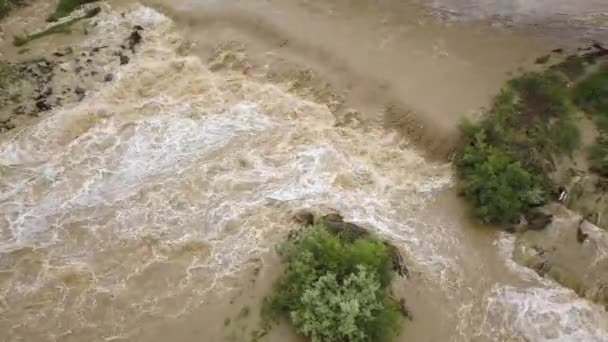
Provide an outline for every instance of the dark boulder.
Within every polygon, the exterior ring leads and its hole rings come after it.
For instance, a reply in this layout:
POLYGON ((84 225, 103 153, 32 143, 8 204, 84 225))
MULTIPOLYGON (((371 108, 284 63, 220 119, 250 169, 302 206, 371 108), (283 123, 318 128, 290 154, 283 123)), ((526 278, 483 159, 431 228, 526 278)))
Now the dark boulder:
POLYGON ((77 86, 75 90, 76 91, 74 91, 78 98, 78 101, 82 101, 86 95, 86 90, 84 88, 77 86))
POLYGON ((320 223, 326 227, 329 231, 335 234, 348 241, 353 241, 360 238, 364 238, 370 236, 369 232, 365 229, 355 224, 347 222, 344 222, 343 217, 339 214, 330 214, 326 215, 321 218, 320 223))
POLYGON ((136 30, 132 32, 128 39, 128 45, 130 50, 134 53, 135 53, 135 47, 141 43, 143 38, 139 32, 140 31, 136 30))
POLYGON ((407 306, 404 298, 401 298, 399 301, 399 309, 403 317, 411 321, 413 320, 413 316, 411 312, 407 306))
POLYGON ((40 100, 36 102, 36 108, 41 112, 50 110, 52 107, 44 100, 40 100))
POLYGON ((123 54, 119 54, 120 64, 121 65, 125 65, 129 63, 130 59, 129 57, 123 54))
POLYGON ((57 57, 62 57, 73 53, 73 49, 74 48, 70 47, 65 48, 65 49, 54 52, 53 55, 57 57))

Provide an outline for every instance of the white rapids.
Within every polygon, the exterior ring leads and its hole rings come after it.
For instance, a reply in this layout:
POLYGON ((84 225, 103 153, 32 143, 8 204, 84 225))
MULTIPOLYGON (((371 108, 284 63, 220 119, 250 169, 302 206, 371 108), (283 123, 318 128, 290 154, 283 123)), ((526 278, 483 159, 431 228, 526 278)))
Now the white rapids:
MULTIPOLYGON (((349 220, 374 229, 403 248, 422 285, 430 287, 447 309, 436 314, 454 325, 448 328, 453 341, 608 341, 607 313, 554 284, 513 266, 511 272, 521 280, 514 284, 498 281, 486 290, 474 288, 481 282, 469 280, 485 276, 461 264, 482 263, 476 252, 464 249, 462 228, 439 220, 425 220, 427 206, 441 192, 453 186, 451 165, 427 161, 398 136, 379 127, 339 127, 327 107, 287 92, 281 84, 264 84, 232 71, 212 72, 199 58, 182 53, 185 42, 169 18, 152 9, 135 4, 122 16, 108 7, 84 44, 90 46, 123 40, 135 23, 145 27, 145 40, 135 58, 116 74, 116 80, 74 105, 57 109, 40 121, 0 141, 0 329, 3 341, 136 341, 139 327, 164 317, 178 318, 205 303, 209 294, 232 291, 225 281, 248 267, 253 259, 267 253, 289 227, 289 210, 324 207, 339 210, 349 220)), ((504 250, 511 248, 507 237, 496 237, 504 250)))

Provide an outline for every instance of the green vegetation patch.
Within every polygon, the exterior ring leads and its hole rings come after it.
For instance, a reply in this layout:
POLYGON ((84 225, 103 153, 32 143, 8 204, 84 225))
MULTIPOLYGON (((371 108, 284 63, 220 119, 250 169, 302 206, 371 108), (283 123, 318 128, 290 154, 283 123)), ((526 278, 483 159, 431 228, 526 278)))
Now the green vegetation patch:
POLYGON ((89 3, 95 2, 100 0, 60 0, 56 8, 54 13, 49 17, 48 21, 56 21, 71 14, 74 10, 83 5, 89 3))
POLYGON ((6 17, 12 8, 12 5, 10 1, 6 0, 0 0, 0 18, 2 18, 6 17))
POLYGON ((5 17, 16 7, 20 5, 23 5, 21 1, 22 0, 0 0, 0 19, 4 18, 5 17))
POLYGON ((279 248, 279 253, 288 264, 287 269, 278 282, 274 293, 266 299, 264 309, 265 317, 270 321, 285 317, 290 319, 298 333, 308 337, 314 342, 345 342, 371 341, 378 342, 389 341, 400 332, 401 321, 399 305, 389 297, 388 287, 393 275, 390 247, 382 242, 370 237, 353 240, 342 239, 322 226, 314 226, 302 231, 299 236, 282 244, 279 248))
POLYGON ((598 72, 594 73, 576 85, 574 100, 579 107, 589 113, 603 117, 608 117, 608 64, 601 66, 598 72))
POLYGON ((593 171, 599 174, 604 177, 608 177, 608 135, 605 131, 598 139, 594 145, 590 149, 590 153, 591 167, 593 171))
POLYGON ((588 113, 593 115, 599 129, 600 134, 596 142, 590 149, 590 158, 592 166, 592 170, 605 177, 608 177, 608 63, 601 66, 599 70, 577 84, 574 93, 574 100, 577 105, 588 113))
POLYGON ((462 125, 463 137, 463 144, 457 154, 456 165, 462 180, 463 194, 473 204, 475 215, 482 221, 488 223, 512 223, 532 207, 539 206, 546 202, 554 186, 547 174, 554 169, 552 158, 570 154, 580 146, 580 133, 573 116, 573 107, 570 103, 566 80, 558 73, 548 71, 541 73, 528 73, 510 81, 500 94, 495 98, 489 111, 482 121, 476 124, 468 122, 462 125))
POLYGON ((27 44, 32 41, 52 34, 63 33, 71 33, 71 26, 76 23, 84 19, 91 18, 95 16, 100 13, 100 8, 93 8, 80 17, 74 18, 62 23, 54 25, 43 31, 32 34, 17 35, 13 37, 13 45, 18 46, 22 46, 27 44))
POLYGON ((571 80, 575 80, 582 76, 585 72, 587 62, 591 62, 588 57, 576 55, 570 55, 563 61, 551 67, 552 70, 558 71, 562 73, 566 76, 571 80))

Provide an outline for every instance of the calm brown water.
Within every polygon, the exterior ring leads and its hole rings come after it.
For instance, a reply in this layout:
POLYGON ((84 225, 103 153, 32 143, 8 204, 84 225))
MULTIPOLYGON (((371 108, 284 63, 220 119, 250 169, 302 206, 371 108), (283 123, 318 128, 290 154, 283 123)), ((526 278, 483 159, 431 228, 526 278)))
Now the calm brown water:
MULTIPOLYGON (((144 41, 136 57, 116 74, 116 80, 74 105, 57 109, 31 126, 0 138, 0 340, 14 341, 248 341, 257 319, 255 306, 269 289, 279 267, 271 249, 292 227, 290 213, 303 207, 341 210, 345 217, 388 237, 403 249, 414 276, 395 285, 406 297, 415 317, 402 337, 402 341, 608 341, 608 314, 597 306, 515 264, 510 260, 511 239, 468 221, 464 205, 455 194, 451 165, 431 156, 451 140, 458 122, 465 115, 473 115, 515 70, 555 46, 541 37, 500 30, 479 22, 441 23, 418 2, 286 1, 157 1, 140 4, 120 2, 108 4, 89 34, 72 43, 90 47, 121 42, 135 24, 144 26, 144 41), (236 318, 245 305, 253 308, 249 317, 236 318), (386 107, 397 108, 387 115, 386 107)), ((299 341, 287 327, 280 327, 267 337, 267 341, 299 341)), ((31 48, 42 50, 52 42, 67 43, 63 36, 31 48)), ((497 1, 477 8, 493 13, 497 1)), ((4 42, 2 53, 14 56, 15 51, 4 42)), ((458 12, 459 2, 442 3, 458 12)), ((602 4, 589 2, 589 11, 602 4)))

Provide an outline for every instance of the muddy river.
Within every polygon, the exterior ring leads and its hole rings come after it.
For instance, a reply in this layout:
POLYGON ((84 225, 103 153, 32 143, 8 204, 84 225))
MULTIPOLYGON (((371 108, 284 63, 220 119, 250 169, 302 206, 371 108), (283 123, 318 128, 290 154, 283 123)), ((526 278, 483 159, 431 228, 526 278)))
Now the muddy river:
MULTIPOLYGON (((21 54, 10 44, 10 34, 44 21, 51 4, 21 9, 4 22, 4 40, 0 45, 4 58, 22 59, 69 45, 82 52, 101 46, 120 46, 136 24, 143 28, 143 41, 128 64, 119 66, 110 53, 98 57, 101 73, 112 71, 113 81, 97 85, 82 101, 53 108, 49 113, 0 136, 0 341, 248 341, 258 322, 258 306, 281 268, 273 248, 294 226, 290 219, 296 210, 340 211, 345 217, 390 239, 402 249, 412 274, 411 279, 399 279, 394 288, 404 295, 414 316, 398 341, 608 341, 608 311, 512 262, 513 237, 472 222, 455 188, 455 175, 447 159, 462 117, 475 117, 505 81, 521 67, 533 67, 537 56, 602 37, 606 27, 607 1, 536 1, 276 0, 254 1, 152 0, 142 2, 104 1, 103 10, 86 32, 43 38, 21 54)), ((261 341, 300 341, 287 325, 280 325, 261 341)))

